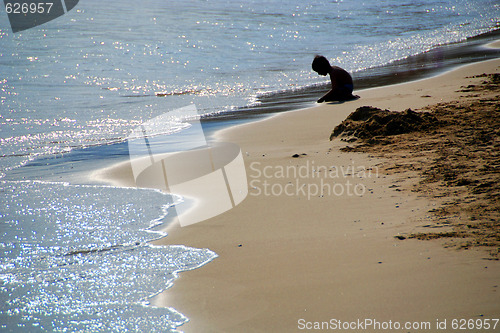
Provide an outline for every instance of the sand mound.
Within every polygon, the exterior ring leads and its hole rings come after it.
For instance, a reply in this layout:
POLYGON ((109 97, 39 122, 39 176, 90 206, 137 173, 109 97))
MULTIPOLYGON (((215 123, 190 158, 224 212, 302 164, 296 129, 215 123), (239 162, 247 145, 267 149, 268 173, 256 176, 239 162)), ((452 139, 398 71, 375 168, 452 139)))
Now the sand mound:
POLYGON ((436 117, 429 113, 425 112, 416 112, 409 109, 402 112, 398 112, 380 109, 369 106, 364 106, 357 109, 346 118, 342 123, 335 127, 329 139, 332 140, 336 137, 350 137, 349 141, 353 141, 357 139, 370 139, 379 136, 388 136, 425 130, 438 125, 438 121, 436 117))

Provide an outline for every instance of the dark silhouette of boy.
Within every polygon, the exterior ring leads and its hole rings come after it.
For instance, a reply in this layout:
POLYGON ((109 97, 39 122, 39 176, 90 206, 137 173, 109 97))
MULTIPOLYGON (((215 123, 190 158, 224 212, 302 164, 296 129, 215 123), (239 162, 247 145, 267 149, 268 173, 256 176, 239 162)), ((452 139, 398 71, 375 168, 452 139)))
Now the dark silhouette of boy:
POLYGON ((336 66, 331 66, 328 60, 324 56, 316 55, 312 64, 312 69, 320 75, 326 76, 328 73, 331 79, 332 89, 317 101, 319 103, 333 101, 345 101, 354 99, 359 97, 352 95, 353 89, 353 83, 351 75, 348 72, 341 68, 336 66))

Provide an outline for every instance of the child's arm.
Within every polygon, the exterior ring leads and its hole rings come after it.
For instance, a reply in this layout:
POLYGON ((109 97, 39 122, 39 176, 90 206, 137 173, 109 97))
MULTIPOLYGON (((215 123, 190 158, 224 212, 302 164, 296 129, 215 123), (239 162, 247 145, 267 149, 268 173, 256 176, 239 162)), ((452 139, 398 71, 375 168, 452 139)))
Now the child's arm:
POLYGON ((330 76, 332 86, 331 90, 327 92, 324 96, 320 98, 317 102, 320 103, 327 101, 329 101, 331 96, 333 95, 333 93, 337 86, 337 83, 335 78, 331 73, 330 76))
POLYGON ((316 102, 318 103, 320 103, 331 100, 329 99, 333 93, 333 89, 332 89, 329 91, 322 97, 316 102))

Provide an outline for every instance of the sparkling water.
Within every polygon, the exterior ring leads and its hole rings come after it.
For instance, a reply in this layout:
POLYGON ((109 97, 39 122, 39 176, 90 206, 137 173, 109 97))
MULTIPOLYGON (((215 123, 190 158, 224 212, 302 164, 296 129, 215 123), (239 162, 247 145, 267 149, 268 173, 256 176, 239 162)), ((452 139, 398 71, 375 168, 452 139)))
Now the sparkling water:
POLYGON ((156 247, 148 243, 166 235, 159 231, 168 220, 168 207, 181 202, 180 198, 152 190, 112 187, 94 183, 75 174, 83 170, 94 169, 127 157, 125 139, 136 126, 170 110, 194 103, 202 113, 215 114, 259 103, 259 97, 321 84, 326 80, 311 71, 310 64, 315 54, 324 54, 334 63, 354 73, 423 53, 439 45, 454 43, 499 28, 500 7, 497 0, 413 0, 275 1, 177 0, 109 1, 83 0, 65 16, 38 27, 15 34, 11 32, 6 14, 0 10, 0 278, 0 329, 16 331, 171 331, 189 320, 173 309, 147 306, 149 298, 171 286, 178 272, 196 268, 214 259, 217 255, 208 249, 195 249, 182 246, 156 247))

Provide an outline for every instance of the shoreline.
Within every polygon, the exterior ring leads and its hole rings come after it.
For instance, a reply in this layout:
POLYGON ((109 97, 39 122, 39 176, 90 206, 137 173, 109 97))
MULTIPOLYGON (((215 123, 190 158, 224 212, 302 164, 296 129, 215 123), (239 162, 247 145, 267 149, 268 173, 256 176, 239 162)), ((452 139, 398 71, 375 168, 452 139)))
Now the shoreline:
MULTIPOLYGON (((500 37, 500 28, 477 36, 471 37, 464 41, 437 46, 426 52, 415 55, 383 65, 365 69, 351 73, 356 83, 355 92, 362 90, 400 84, 433 77, 457 68, 463 66, 463 62, 467 64, 484 61, 500 56, 500 51, 498 47, 494 47, 494 43, 500 37)), ((292 111, 314 106, 314 101, 322 95, 328 88, 330 83, 325 81, 324 84, 305 87, 295 90, 276 92, 258 98, 260 103, 256 106, 245 106, 234 111, 230 111, 204 118, 202 122, 245 121, 247 119, 251 121, 270 114, 292 111)))
MULTIPOLYGON (((498 312, 498 298, 493 290, 500 268, 497 262, 485 262, 481 251, 456 252, 444 249, 439 243, 410 240, 402 242, 393 237, 400 233, 406 233, 419 224, 427 223, 430 217, 428 213, 435 203, 411 193, 395 191, 391 186, 401 181, 393 176, 363 179, 369 193, 357 198, 328 196, 309 198, 282 196, 249 196, 242 204, 222 215, 186 228, 168 227, 169 236, 155 243, 159 245, 181 244, 201 248, 209 248, 219 255, 217 259, 197 270, 180 274, 173 287, 153 299, 152 304, 160 306, 173 306, 191 320, 181 328, 186 332, 297 331, 297 320, 329 320, 333 316, 344 320, 367 317, 398 320, 431 320, 459 317, 474 318, 478 316, 490 317, 498 312)), ((219 131, 216 136, 239 144, 246 156, 247 173, 250 163, 257 162, 273 168, 303 163, 313 160, 319 165, 340 167, 354 164, 371 168, 378 166, 379 159, 337 152, 343 144, 327 141, 332 129, 360 105, 369 105, 392 110, 415 109, 460 97, 457 89, 471 80, 464 77, 498 69, 499 59, 464 66, 436 77, 393 86, 364 90, 360 100, 342 104, 323 105, 313 108, 279 114, 261 121, 219 131), (308 154, 294 160, 292 154, 308 154)), ((274 179, 275 183, 285 186, 290 179, 274 179)), ((250 179, 258 179, 255 174, 247 174, 250 179)))
MULTIPOLYGON (((424 53, 378 67, 364 70, 353 75, 357 83, 355 88, 357 92, 375 88, 379 86, 396 85, 420 80, 439 75, 443 70, 459 68, 464 65, 456 65, 462 60, 461 55, 467 61, 476 61, 480 58, 491 57, 500 52, 492 39, 500 35, 500 28, 468 39, 462 42, 442 45, 424 53)), ((89 184, 89 175, 91 185, 96 183, 88 173, 89 169, 99 172, 103 168, 114 165, 119 161, 128 161, 128 152, 121 147, 125 142, 120 140, 115 143, 106 143, 92 147, 78 148, 66 153, 50 157, 42 157, 47 165, 42 168, 38 164, 39 160, 30 161, 24 166, 10 170, 2 179, 17 179, 27 177, 39 180, 57 181, 59 176, 70 177, 73 182, 80 184, 89 184), (90 159, 91 163, 86 162, 89 152, 94 158, 90 159), (71 164, 71 171, 65 166, 71 164), (112 158, 106 158, 111 152, 112 158), (99 164, 96 170, 96 160, 99 164), (37 174, 34 178, 33 172, 37 174)), ((263 96, 260 104, 256 106, 246 106, 235 111, 225 112, 212 117, 202 118, 201 123, 207 136, 211 136, 219 130, 268 118, 280 113, 300 110, 304 108, 314 107, 314 100, 321 96, 328 87, 328 82, 323 86, 315 86, 296 91, 294 90, 263 96)), ((97 183, 106 183, 106 179, 97 181, 97 183)))

